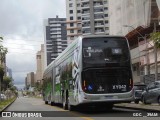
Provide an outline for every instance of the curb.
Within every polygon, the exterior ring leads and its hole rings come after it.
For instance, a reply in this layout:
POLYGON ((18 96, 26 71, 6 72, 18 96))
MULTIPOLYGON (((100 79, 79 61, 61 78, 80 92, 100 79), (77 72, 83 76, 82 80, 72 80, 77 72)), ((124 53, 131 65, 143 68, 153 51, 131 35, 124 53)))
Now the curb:
POLYGON ((114 107, 119 108, 124 108, 137 110, 141 110, 151 112, 156 112, 160 113, 160 110, 149 109, 145 108, 147 109, 143 108, 131 107, 124 106, 114 105, 114 107))
POLYGON ((12 102, 3 108, 0 112, 0 114, 12 104, 17 98, 15 98, 12 102))

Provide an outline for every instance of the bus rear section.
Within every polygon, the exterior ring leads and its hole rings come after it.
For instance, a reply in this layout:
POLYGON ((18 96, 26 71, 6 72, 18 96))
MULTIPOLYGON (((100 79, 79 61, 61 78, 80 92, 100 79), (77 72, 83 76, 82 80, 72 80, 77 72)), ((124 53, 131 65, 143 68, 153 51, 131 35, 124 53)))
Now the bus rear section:
POLYGON ((91 38, 83 38, 82 43, 82 72, 81 76, 82 76, 81 82, 83 93, 83 97, 80 102, 83 104, 83 103, 87 104, 102 104, 100 103, 112 104, 125 102, 129 102, 133 100, 133 82, 131 65, 130 56, 130 51, 129 49, 127 40, 123 37, 96 37, 91 38))

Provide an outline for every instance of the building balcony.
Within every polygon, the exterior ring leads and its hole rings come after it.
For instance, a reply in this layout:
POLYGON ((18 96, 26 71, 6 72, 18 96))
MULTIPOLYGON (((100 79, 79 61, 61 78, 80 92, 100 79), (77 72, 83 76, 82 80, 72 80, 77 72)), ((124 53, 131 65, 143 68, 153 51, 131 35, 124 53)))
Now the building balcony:
POLYGON ((51 32, 50 34, 52 35, 61 34, 61 32, 51 32))
POLYGON ((77 30, 81 29, 82 26, 79 26, 75 27, 67 27, 67 30, 77 30))
POLYGON ((67 37, 74 36, 79 36, 81 34, 73 33, 69 33, 68 32, 67 37))
POLYGON ((104 29, 99 29, 95 30, 95 33, 104 33, 105 32, 104 29))
POLYGON ((83 4, 82 3, 81 8, 83 9, 87 8, 86 9, 90 8, 89 4, 83 4))
POLYGON ((69 20, 65 22, 68 24, 71 23, 78 23, 82 21, 80 20, 69 20))
POLYGON ((82 16, 82 21, 90 21, 90 16, 82 16))
POLYGON ((94 10, 94 14, 97 14, 104 13, 104 10, 101 8, 95 8, 94 10))
POLYGON ((103 7, 103 3, 94 3, 94 7, 103 7))
POLYGON ((90 14, 90 11, 88 10, 86 11, 82 10, 82 15, 86 15, 90 14))
POLYGON ((90 28, 92 26, 88 25, 86 26, 82 26, 82 28, 90 28))
POLYGON ((104 17, 103 16, 99 17, 101 16, 97 17, 94 17, 94 20, 97 21, 102 20, 100 21, 104 20, 104 17))
POLYGON ((82 3, 89 3, 89 0, 81 0, 82 3))
POLYGON ((95 27, 104 27, 104 23, 95 23, 95 27))
POLYGON ((57 30, 61 30, 61 28, 51 28, 50 30, 52 31, 57 30))
POLYGON ((60 27, 62 25, 60 24, 51 24, 50 27, 60 27))

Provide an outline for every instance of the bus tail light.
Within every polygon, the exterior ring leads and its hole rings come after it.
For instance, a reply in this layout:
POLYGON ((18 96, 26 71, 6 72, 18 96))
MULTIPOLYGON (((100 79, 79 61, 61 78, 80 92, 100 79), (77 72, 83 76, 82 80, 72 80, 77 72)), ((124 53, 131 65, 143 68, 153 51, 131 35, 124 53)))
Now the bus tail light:
POLYGON ((133 81, 134 80, 130 79, 129 84, 129 85, 132 89, 133 85, 133 81))
POLYGON ((82 88, 85 92, 86 88, 87 90, 86 85, 86 81, 84 79, 82 88))

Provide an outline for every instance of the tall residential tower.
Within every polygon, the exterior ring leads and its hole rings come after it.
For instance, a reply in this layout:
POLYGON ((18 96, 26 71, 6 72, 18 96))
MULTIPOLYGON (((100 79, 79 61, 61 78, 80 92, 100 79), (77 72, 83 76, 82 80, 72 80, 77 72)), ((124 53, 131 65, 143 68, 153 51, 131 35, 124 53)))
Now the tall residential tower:
POLYGON ((66 18, 59 18, 57 15, 56 18, 48 18, 45 22, 45 53, 46 59, 45 59, 48 66, 53 60, 55 60, 55 59, 67 46, 67 40, 66 23, 66 18))
POLYGON ((66 7, 67 25, 67 40, 69 40, 69 42, 78 36, 82 34, 84 35, 91 34, 109 34, 109 30, 108 7, 108 0, 66 0, 66 7))

